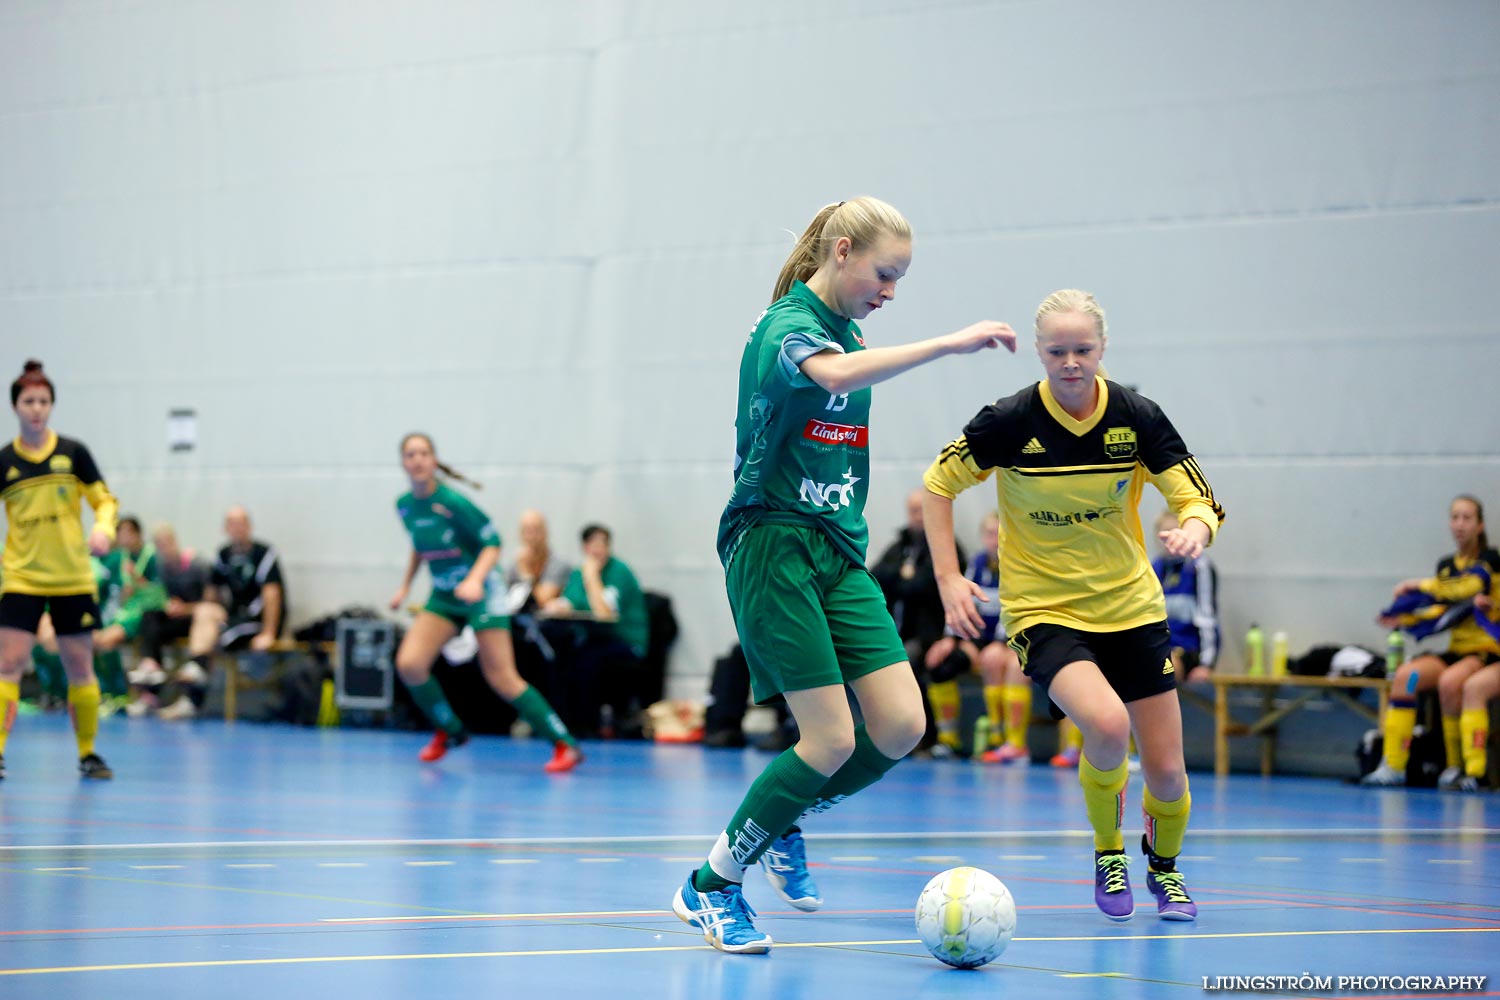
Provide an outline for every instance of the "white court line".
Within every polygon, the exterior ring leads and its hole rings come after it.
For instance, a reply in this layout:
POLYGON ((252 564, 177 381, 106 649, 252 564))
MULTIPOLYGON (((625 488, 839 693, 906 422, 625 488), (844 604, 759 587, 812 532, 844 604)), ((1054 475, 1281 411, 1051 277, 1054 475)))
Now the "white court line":
POLYGON ((537 863, 537 859, 491 859, 489 863, 499 865, 524 864, 533 864, 537 863))
POLYGON ((132 865, 128 866, 133 870, 180 870, 185 866, 179 865, 132 865))
POLYGON ((402 863, 406 866, 419 867, 451 866, 455 862, 440 860, 417 860, 415 861, 406 861, 402 863))
MULTIPOLYGON (((692 833, 686 834, 509 838, 381 839, 255 841, 152 842, 148 843, 30 845, 0 846, 0 860, 10 855, 48 851, 103 852, 135 850, 313 848, 343 849, 385 847, 485 847, 605 844, 655 844, 699 840, 712 844, 719 834, 692 833)), ((1451 828, 1351 828, 1216 828, 1192 830, 1194 839, 1372 839, 1402 838, 1447 840, 1465 838, 1500 841, 1500 828, 1469 827, 1451 828)), ((833 832, 808 834, 806 839, 820 842, 863 841, 933 841, 952 840, 994 842, 1093 838, 1092 829, 1059 830, 1043 829, 1012 831, 833 832)))
POLYGON ((224 867, 234 869, 267 869, 277 867, 273 864, 263 863, 242 863, 238 864, 226 864, 224 867))
POLYGON ((60 872, 83 871, 89 871, 90 869, 86 867, 39 867, 34 870, 41 872, 60 872))
POLYGON ((908 860, 912 861, 937 864, 944 863, 954 863, 963 861, 962 856, 948 855, 925 855, 921 856, 912 856, 908 860))
POLYGON ((347 924, 401 922, 444 922, 506 919, 504 920, 569 917, 674 916, 669 910, 642 910, 604 911, 539 912, 529 913, 399 916, 336 918, 320 918, 319 922, 347 924))
POLYGON ((1466 859, 1428 859, 1428 863, 1435 864, 1462 865, 1469 865, 1473 861, 1466 859))

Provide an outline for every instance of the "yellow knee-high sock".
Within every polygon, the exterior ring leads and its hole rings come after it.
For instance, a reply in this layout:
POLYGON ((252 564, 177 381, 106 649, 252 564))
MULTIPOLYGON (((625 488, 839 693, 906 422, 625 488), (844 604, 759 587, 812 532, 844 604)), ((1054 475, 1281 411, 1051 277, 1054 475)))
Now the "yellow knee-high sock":
POLYGON ((1489 712, 1485 708, 1464 709, 1459 719, 1463 765, 1465 774, 1481 780, 1485 777, 1487 761, 1487 746, 1489 735, 1489 712))
POLYGON ((960 746, 959 727, 960 691, 957 680, 928 684, 928 697, 932 707, 938 732, 939 741, 955 749, 960 746))
POLYGON ((1461 767, 1463 761, 1461 747, 1460 719, 1456 716, 1452 717, 1445 714, 1441 716, 1441 721, 1445 750, 1445 768, 1461 767))
POLYGON ((1059 723, 1060 739, 1060 748, 1075 748, 1081 750, 1083 743, 1083 736, 1078 727, 1068 719, 1064 719, 1059 723))
POLYGON ((1143 810, 1146 827, 1146 840, 1152 854, 1165 859, 1174 859, 1181 851, 1191 807, 1190 791, 1185 789, 1181 797, 1171 802, 1164 802, 1156 798, 1148 787, 1143 794, 1143 810))
POLYGON ((1080 756, 1079 775, 1084 794, 1087 814, 1093 830, 1096 851, 1117 851, 1123 849, 1122 823, 1124 806, 1124 793, 1128 777, 1127 765, 1124 761, 1109 771, 1098 770, 1085 756, 1080 756))
POLYGON ((1393 701, 1388 709, 1384 726, 1384 762, 1397 771, 1405 771, 1410 756, 1410 744, 1415 726, 1416 712, 1416 703, 1398 705, 1393 701))
POLYGON ((4 753, 9 732, 13 725, 17 714, 19 702, 19 683, 0 680, 0 754, 4 753))
POLYGON ((1006 719, 1005 739, 1008 744, 1023 750, 1027 744, 1027 735, 1032 707, 1032 685, 1028 682, 1024 684, 1012 684, 1004 686, 1006 719))
POLYGON ((1005 697, 1006 685, 986 685, 983 689, 983 695, 989 721, 990 745, 995 746, 1001 742, 1005 731, 1005 697))
POLYGON ((87 756, 95 752, 95 739, 97 735, 100 698, 100 689, 97 683, 78 686, 70 685, 68 692, 68 702, 70 715, 72 720, 80 758, 87 756))

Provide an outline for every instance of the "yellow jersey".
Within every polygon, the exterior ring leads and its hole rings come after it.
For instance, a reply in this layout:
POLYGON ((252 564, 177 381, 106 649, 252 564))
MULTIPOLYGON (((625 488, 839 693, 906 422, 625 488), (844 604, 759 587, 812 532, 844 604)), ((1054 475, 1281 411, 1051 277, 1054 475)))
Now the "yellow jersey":
POLYGON ((81 442, 49 432, 49 440, 39 451, 29 451, 18 437, 0 450, 0 502, 4 503, 7 526, 0 593, 59 595, 95 593, 96 587, 81 516, 81 501, 86 498, 95 513, 95 527, 113 539, 119 509, 87 448, 81 442))
POLYGON ((1195 516, 1209 526, 1211 542, 1225 516, 1202 472, 1167 417, 1154 402, 1125 387, 1099 377, 1097 407, 1086 420, 1075 419, 1056 402, 1045 380, 984 408, 942 452, 923 477, 928 490, 947 498, 994 476, 1005 543, 1000 550, 1000 601, 1005 632, 1013 636, 1034 624, 1049 623, 1092 632, 1119 631, 1166 620, 1163 592, 1148 557, 1138 511, 1142 490, 1148 480, 1158 488, 1182 522, 1195 516))

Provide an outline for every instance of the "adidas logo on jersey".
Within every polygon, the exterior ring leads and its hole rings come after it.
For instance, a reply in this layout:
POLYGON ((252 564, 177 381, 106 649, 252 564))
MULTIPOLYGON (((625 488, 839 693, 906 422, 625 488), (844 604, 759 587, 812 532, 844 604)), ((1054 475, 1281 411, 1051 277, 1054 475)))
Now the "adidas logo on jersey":
POLYGON ((1022 454, 1043 454, 1046 450, 1034 436, 1022 449, 1022 454))
POLYGON ((1162 674, 1166 675, 1174 673, 1173 663, 1169 658, 1164 661, 1164 664, 1162 674))
POLYGON ((10 467, 7 472, 6 477, 7 482, 11 481, 20 477, 20 471, 14 467, 10 467))

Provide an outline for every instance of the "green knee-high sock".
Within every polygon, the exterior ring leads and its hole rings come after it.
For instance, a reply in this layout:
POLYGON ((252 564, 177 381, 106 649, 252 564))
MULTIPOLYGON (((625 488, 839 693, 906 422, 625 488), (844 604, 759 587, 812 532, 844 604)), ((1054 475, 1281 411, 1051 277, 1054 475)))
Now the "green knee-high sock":
POLYGON ((528 685, 525 691, 511 703, 521 717, 529 724, 534 732, 545 734, 548 739, 553 742, 561 741, 576 746, 576 739, 571 735, 566 726, 543 695, 532 686, 528 685))
POLYGON ((753 783, 724 833, 719 838, 694 880, 700 892, 718 891, 743 881, 745 870, 757 860, 767 847, 800 816, 830 779, 804 762, 792 747, 775 758, 753 783))
POLYGON ((430 676, 418 685, 406 684, 409 691, 430 722, 451 735, 456 735, 464 729, 462 723, 453 710, 438 682, 430 676))
POLYGON ((809 815, 824 812, 851 796, 875 783, 898 764, 899 760, 890 758, 881 753, 870 738, 865 727, 861 725, 855 729, 855 748, 848 761, 832 776, 828 778, 814 800, 808 807, 804 815, 809 815))

